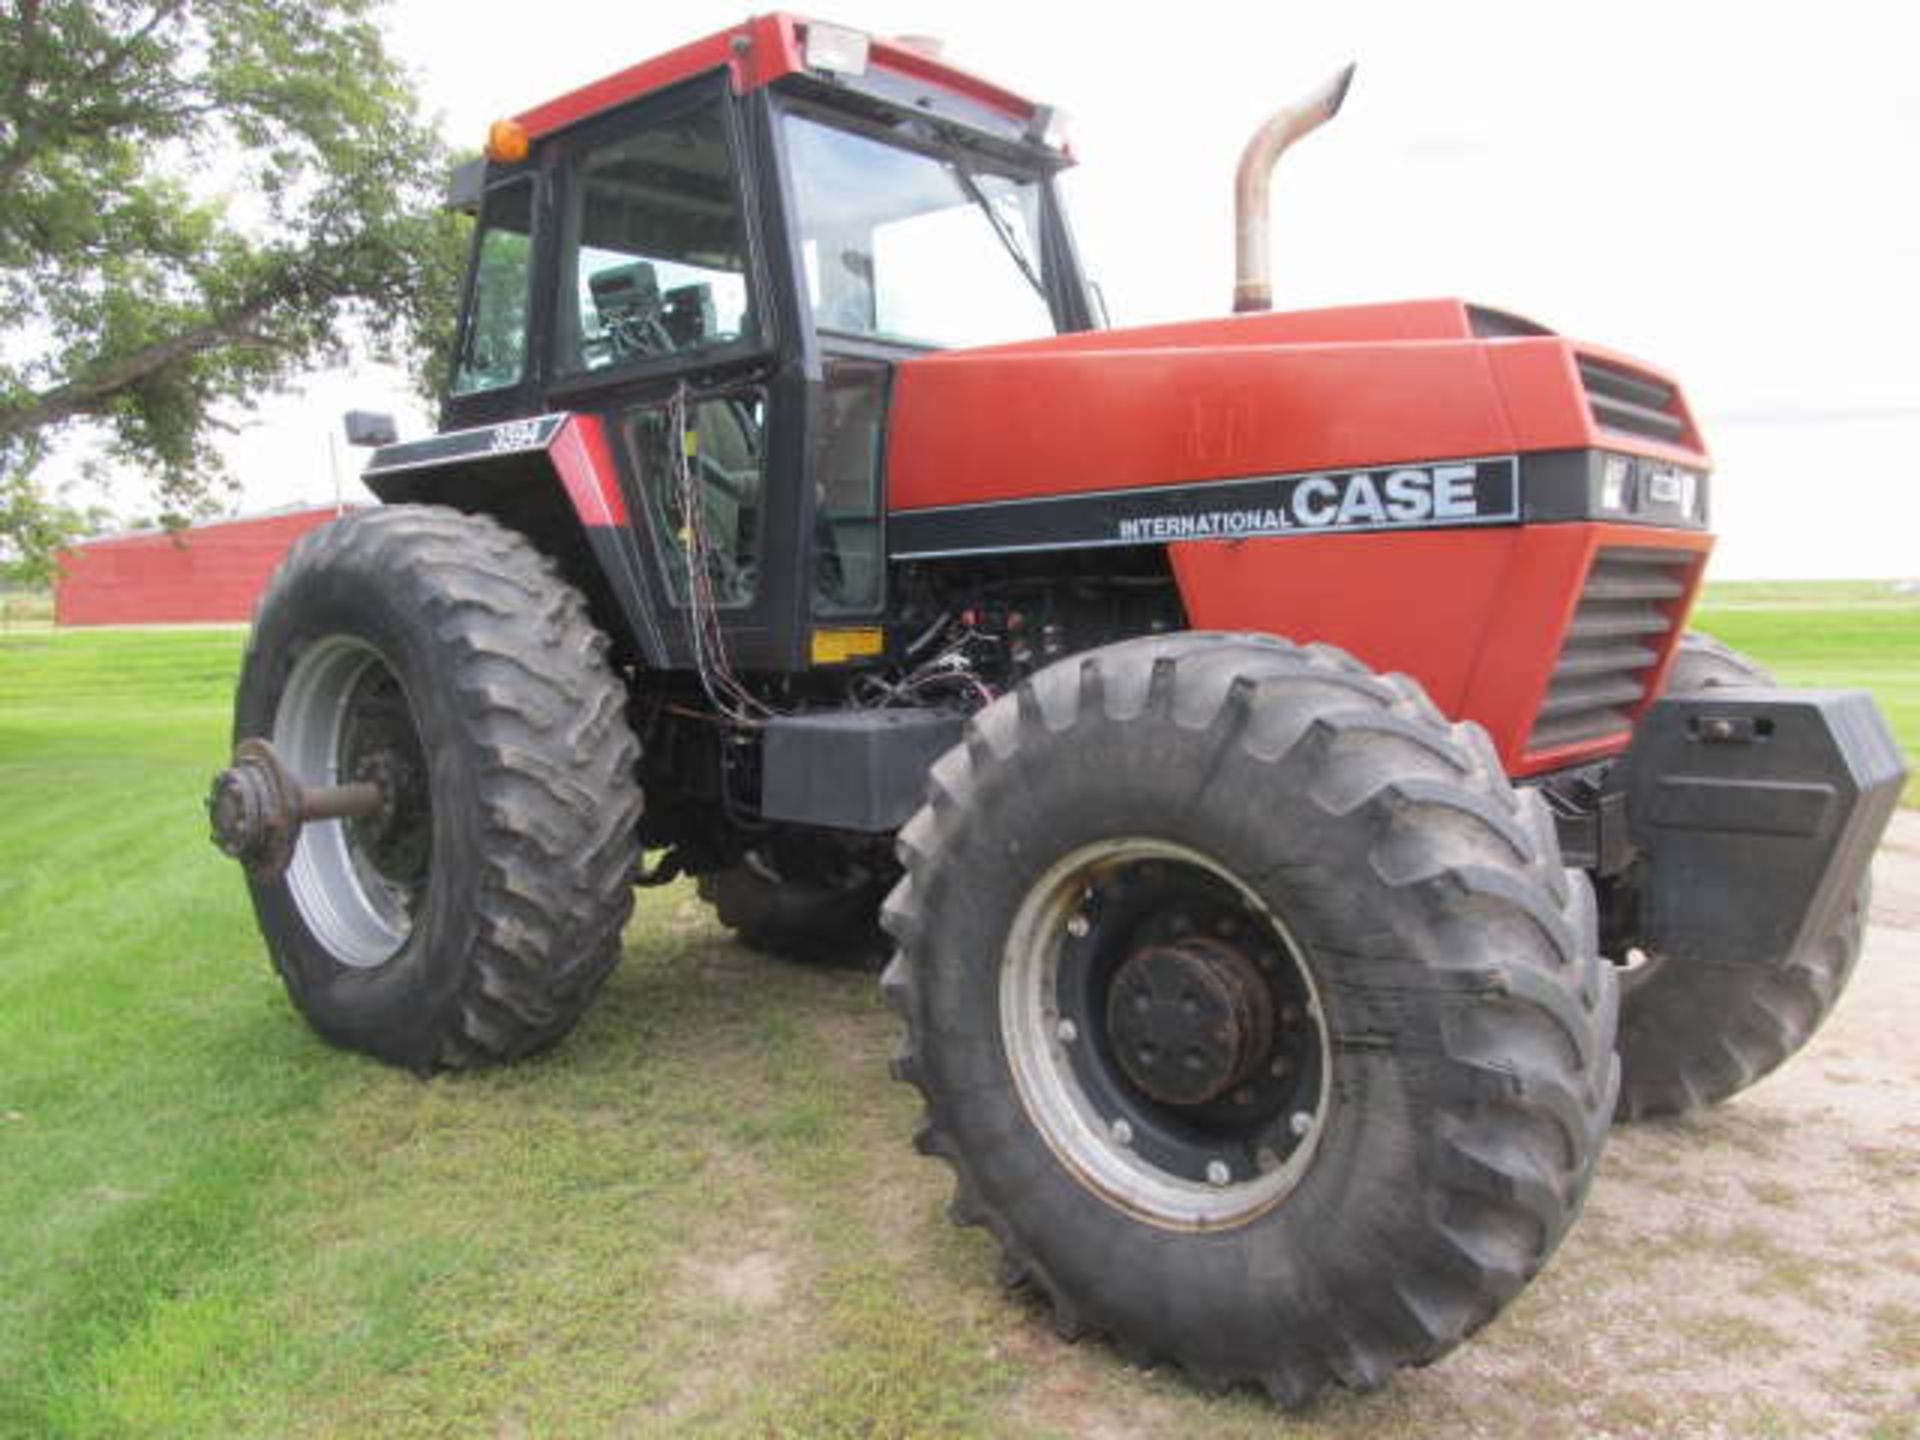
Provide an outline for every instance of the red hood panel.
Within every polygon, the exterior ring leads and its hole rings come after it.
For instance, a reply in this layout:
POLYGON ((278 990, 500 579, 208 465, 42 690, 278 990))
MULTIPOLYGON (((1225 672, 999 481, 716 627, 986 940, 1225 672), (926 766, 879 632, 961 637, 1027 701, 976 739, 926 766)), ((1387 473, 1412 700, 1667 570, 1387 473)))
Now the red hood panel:
POLYGON ((1473 307, 1463 300, 1447 298, 1281 312, 1264 312, 1196 319, 1146 326, 1065 335, 1004 345, 966 353, 1035 353, 1069 351, 1076 353, 1131 348, 1216 348, 1309 343, 1373 343, 1395 341, 1464 340, 1474 338, 1473 307))
MULTIPOLYGON (((1602 442, 1591 421, 1572 342, 1547 334, 1474 338, 1472 311, 1462 301, 1442 300, 1288 314, 1272 313, 1078 335, 914 358, 898 366, 888 441, 889 506, 904 509, 1230 478, 1586 447, 1602 442)), ((1698 463, 1699 451, 1632 444, 1698 463)))

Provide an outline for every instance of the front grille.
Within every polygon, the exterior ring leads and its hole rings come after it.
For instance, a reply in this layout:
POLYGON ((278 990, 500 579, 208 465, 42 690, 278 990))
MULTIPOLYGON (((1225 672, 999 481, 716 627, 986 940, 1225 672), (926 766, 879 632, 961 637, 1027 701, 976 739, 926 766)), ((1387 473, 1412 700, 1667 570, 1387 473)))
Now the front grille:
POLYGON ((1611 548, 1600 550, 1588 574, 1527 746, 1537 752, 1612 738, 1629 732, 1636 709, 1647 697, 1647 684, 1666 649, 1676 623, 1674 605, 1686 595, 1696 557, 1687 553, 1656 549, 1611 548))
POLYGON ((1594 422, 1603 429, 1673 443, 1685 443, 1689 437, 1689 426, 1679 406, 1676 388, 1651 376, 1587 356, 1579 356, 1577 364, 1594 422))

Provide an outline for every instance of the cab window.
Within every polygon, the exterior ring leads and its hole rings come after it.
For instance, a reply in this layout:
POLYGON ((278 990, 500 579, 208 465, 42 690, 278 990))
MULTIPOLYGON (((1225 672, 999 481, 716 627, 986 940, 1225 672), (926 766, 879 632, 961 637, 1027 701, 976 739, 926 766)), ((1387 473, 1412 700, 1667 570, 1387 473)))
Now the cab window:
POLYGON ((449 389, 456 396, 512 386, 521 380, 526 364, 532 245, 533 187, 531 181, 519 181, 495 187, 487 194, 482 211, 465 323, 449 389))
POLYGON ((856 615, 874 612, 881 604, 884 569, 880 487, 888 366, 880 362, 830 355, 825 360, 820 444, 816 454, 816 498, 814 612, 823 615, 856 615))
POLYGON ((995 170, 986 156, 926 152, 843 129, 798 113, 786 116, 808 302, 819 330, 938 348, 981 345, 1052 335, 1056 329, 1042 274, 1041 216, 1043 185, 1037 177, 995 170))
POLYGON ((568 255, 563 263, 558 369, 570 374, 606 369, 654 358, 703 351, 755 338, 756 326, 749 295, 744 227, 721 103, 716 99, 583 151, 575 165, 568 255))
POLYGON ((676 604, 689 604, 691 586, 699 587, 702 607, 735 608, 751 604, 758 594, 764 509, 765 447, 765 399, 759 390, 749 390, 689 400, 683 411, 673 404, 644 408, 630 415, 625 425, 627 445, 640 479, 650 526, 657 539, 670 593, 676 604))

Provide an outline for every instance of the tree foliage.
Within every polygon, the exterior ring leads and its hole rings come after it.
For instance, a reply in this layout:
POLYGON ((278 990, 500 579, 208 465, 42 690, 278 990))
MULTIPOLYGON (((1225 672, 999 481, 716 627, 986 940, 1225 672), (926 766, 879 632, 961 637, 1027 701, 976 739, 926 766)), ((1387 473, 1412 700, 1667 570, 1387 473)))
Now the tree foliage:
MULTIPOLYGON (((418 358, 446 327, 460 262, 457 222, 437 207, 446 157, 373 20, 374 0, 8 0, 0 9, 0 485, 20 496, 52 436, 73 424, 96 426, 108 455, 152 474, 163 507, 190 509, 223 475, 212 443, 222 412, 316 364, 338 360, 350 334, 395 358, 418 358)), ((17 552, 29 541, 0 531, 17 552)))
POLYGON ((28 467, 22 465, 10 471, 0 471, 0 540, 0 585, 22 585, 37 589, 50 586, 56 577, 58 552, 77 538, 112 520, 103 507, 82 509, 48 496, 31 483, 28 467))

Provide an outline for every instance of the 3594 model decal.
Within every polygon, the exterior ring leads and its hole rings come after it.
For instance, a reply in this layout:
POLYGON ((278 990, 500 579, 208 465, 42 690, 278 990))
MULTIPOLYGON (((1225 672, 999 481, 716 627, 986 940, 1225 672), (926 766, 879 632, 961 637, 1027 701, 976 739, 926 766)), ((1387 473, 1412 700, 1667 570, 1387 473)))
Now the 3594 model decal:
POLYGON ((1520 519, 1516 459, 1508 456, 1382 467, 1363 470, 1262 477, 1060 497, 895 512, 891 553, 897 559, 995 551, 1124 545, 1189 540, 1251 538, 1337 531, 1368 531, 1514 523, 1520 519))

